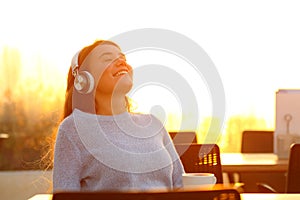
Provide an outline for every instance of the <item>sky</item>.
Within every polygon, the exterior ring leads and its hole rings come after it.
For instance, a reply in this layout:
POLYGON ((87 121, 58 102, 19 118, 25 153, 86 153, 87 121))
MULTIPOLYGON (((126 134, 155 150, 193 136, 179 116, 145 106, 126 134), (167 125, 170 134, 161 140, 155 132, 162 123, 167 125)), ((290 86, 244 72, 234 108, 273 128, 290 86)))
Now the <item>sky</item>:
MULTIPOLYGON (((219 0, 202 1, 198 0, 183 1, 173 0, 163 0, 141 1, 137 0, 123 1, 114 0, 104 1, 79 0, 70 1, 54 0, 50 1, 34 0, 21 1, 15 0, 1 0, 0 5, 0 48, 8 46, 20 49, 24 58, 26 65, 23 73, 35 73, 30 64, 34 56, 39 55, 50 64, 41 70, 48 73, 47 67, 55 68, 55 73, 62 77, 67 73, 71 59, 75 52, 97 39, 108 39, 122 33, 133 30, 146 28, 167 29, 181 34, 198 44, 207 54, 214 64, 223 84, 226 101, 226 116, 241 115, 255 115, 265 119, 272 127, 275 120, 275 94, 278 89, 290 88, 299 88, 300 46, 300 3, 296 0, 254 0, 250 1, 232 0, 223 1, 219 0)), ((176 99, 176 95, 162 87, 156 86, 152 89, 145 87, 135 94, 136 99, 144 102, 139 105, 145 109, 156 109, 155 104, 167 109, 180 112, 181 106, 176 99), (150 100, 152 101, 145 101, 147 94, 150 100)), ((210 101, 211 95, 208 87, 203 79, 191 78, 194 72, 182 71, 178 70, 183 76, 194 88, 201 113, 208 115, 212 112, 213 106, 210 101)), ((159 51, 154 52, 144 51, 132 56, 128 55, 130 63, 135 66, 152 63, 167 65, 173 67, 182 61, 175 62, 178 57, 159 51)), ((184 67, 188 68, 188 63, 181 63, 184 67)), ((63 84, 65 80, 58 82, 63 84)))

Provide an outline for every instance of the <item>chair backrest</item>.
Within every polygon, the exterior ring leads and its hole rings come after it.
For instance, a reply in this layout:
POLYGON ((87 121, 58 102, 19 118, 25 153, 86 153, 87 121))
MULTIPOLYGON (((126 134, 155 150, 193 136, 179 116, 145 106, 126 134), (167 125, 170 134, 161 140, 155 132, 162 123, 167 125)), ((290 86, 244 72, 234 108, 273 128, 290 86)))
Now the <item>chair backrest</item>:
POLYGON ((179 155, 185 170, 185 172, 190 173, 199 173, 203 172, 208 173, 214 173, 214 174, 217 179, 217 183, 223 183, 222 167, 221 163, 220 152, 219 146, 216 144, 175 144, 175 147, 179 155))
POLYGON ((289 163, 287 176, 286 191, 288 193, 300 193, 300 144, 292 144, 290 150, 289 163))
POLYGON ((274 131, 253 130, 252 130, 247 130, 242 132, 242 139, 241 152, 244 153, 274 153, 274 131))
POLYGON ((184 143, 188 144, 193 143, 197 143, 196 132, 190 131, 181 131, 177 132, 169 132, 170 135, 172 139, 174 144, 179 144, 184 143))
POLYGON ((199 199, 208 200, 239 200, 241 199, 240 195, 237 190, 231 189, 221 189, 219 190, 213 190, 191 191, 187 191, 153 192, 70 192, 54 193, 52 199, 55 200, 100 200, 98 199, 105 200, 186 200, 184 199, 193 200, 201 200, 199 199))

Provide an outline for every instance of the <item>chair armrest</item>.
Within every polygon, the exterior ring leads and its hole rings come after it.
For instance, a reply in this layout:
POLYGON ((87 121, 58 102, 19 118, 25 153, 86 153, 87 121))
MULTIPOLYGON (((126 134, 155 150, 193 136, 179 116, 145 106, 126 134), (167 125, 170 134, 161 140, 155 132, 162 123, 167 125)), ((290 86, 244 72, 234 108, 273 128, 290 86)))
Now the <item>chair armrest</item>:
POLYGON ((258 190, 260 193, 277 193, 277 191, 269 185, 264 183, 256 183, 258 190))

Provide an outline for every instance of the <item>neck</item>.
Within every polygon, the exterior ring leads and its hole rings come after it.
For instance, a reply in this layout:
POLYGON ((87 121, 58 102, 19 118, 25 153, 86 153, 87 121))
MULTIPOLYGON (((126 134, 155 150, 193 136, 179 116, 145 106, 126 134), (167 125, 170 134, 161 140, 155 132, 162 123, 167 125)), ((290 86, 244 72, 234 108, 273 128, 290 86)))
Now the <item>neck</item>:
POLYGON ((101 115, 113 115, 120 114, 127 111, 126 106, 126 99, 124 95, 115 96, 113 97, 110 95, 98 95, 96 98, 95 102, 96 106, 96 114, 101 115))

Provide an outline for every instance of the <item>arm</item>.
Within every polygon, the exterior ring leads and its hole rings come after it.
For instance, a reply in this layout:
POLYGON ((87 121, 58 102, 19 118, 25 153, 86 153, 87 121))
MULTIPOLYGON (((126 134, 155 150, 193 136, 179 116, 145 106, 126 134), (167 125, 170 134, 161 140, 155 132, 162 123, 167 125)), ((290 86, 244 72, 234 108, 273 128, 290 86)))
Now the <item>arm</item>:
POLYGON ((179 156, 175 148, 172 140, 168 132, 164 129, 163 130, 163 140, 164 144, 172 159, 173 163, 173 170, 172 174, 173 186, 174 188, 178 188, 183 187, 182 180, 182 173, 184 173, 184 169, 179 156))
POLYGON ((55 147, 54 157, 53 180, 53 192, 64 191, 80 191, 80 173, 81 165, 80 156, 80 152, 75 143, 68 137, 68 133, 64 131, 60 128, 57 135, 55 147))

